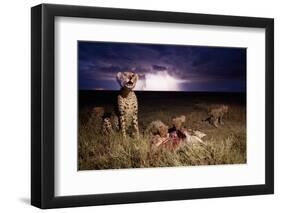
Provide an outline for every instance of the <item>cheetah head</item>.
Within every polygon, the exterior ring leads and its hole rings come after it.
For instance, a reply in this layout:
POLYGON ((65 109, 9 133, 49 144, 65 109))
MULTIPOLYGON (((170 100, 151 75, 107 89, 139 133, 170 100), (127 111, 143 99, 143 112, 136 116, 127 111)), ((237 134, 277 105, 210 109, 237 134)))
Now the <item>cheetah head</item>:
POLYGON ((222 110, 224 113, 228 113, 229 108, 228 105, 222 105, 222 110))
POLYGON ((178 131, 182 126, 185 121, 186 121, 186 117, 183 115, 182 115, 178 117, 174 117, 172 120, 173 127, 175 127, 178 131))
POLYGON ((159 131, 158 129, 160 137, 166 137, 168 133, 168 126, 167 126, 163 124, 164 125, 159 126, 159 131))
POLYGON ((138 79, 138 75, 136 73, 128 71, 124 72, 118 72, 117 75, 117 79, 119 83, 122 88, 126 88, 132 90, 136 85, 136 83, 138 79))

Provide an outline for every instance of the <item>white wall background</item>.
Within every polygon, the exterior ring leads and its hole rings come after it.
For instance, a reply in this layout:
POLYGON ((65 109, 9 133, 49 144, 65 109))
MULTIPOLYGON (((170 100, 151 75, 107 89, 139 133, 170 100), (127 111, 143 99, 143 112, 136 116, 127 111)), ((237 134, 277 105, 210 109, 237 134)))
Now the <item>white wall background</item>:
MULTIPOLYGON (((30 189, 30 7, 43 2, 37 0, 21 1, 21 0, 1 1, 0 24, 1 28, 0 37, 0 95, 1 99, 0 110, 0 132, 1 136, 0 163, 1 167, 0 184, 0 212, 36 212, 41 211, 29 205, 30 189)), ((269 17, 275 18, 275 114, 275 163, 275 195, 255 196, 230 198, 208 199, 138 204, 120 205, 49 210, 53 212, 90 212, 94 211, 105 212, 131 212, 135 211, 144 212, 152 211, 159 212, 181 212, 185 211, 194 212, 229 212, 274 212, 281 207, 281 170, 280 166, 281 158, 280 142, 281 137, 278 131, 281 127, 280 113, 281 105, 281 98, 280 89, 281 75, 279 71, 281 67, 280 61, 276 60, 281 56, 280 40, 281 36, 281 21, 280 4, 278 0, 251 1, 247 0, 233 0, 229 1, 221 0, 204 1, 200 0, 193 1, 181 0, 133 0, 109 0, 105 1, 99 0, 60 0, 54 1, 45 0, 44 3, 75 4, 94 6, 117 7, 140 9, 160 10, 217 14, 269 17)))

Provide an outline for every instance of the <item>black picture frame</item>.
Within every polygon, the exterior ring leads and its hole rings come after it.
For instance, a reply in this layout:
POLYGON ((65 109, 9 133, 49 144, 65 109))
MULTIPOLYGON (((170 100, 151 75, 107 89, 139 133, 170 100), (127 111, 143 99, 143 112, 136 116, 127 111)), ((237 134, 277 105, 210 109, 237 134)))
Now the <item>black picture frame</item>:
POLYGON ((43 209, 50 208, 70 207, 115 204, 147 202, 207 198, 269 194, 274 193, 274 20, 270 18, 245 17, 172 12, 138 10, 95 7, 42 4, 31 8, 31 89, 31 95, 32 99, 31 104, 31 127, 32 131, 31 136, 31 204, 43 209), (137 21, 190 24, 230 26, 257 28, 264 28, 266 33, 265 63, 266 105, 265 166, 265 184, 259 185, 231 186, 208 188, 137 192, 104 194, 63 196, 57 197, 54 194, 55 185, 54 156, 55 109, 54 106, 55 102, 54 97, 55 92, 54 77, 54 21, 57 16, 70 17, 93 18, 137 21))

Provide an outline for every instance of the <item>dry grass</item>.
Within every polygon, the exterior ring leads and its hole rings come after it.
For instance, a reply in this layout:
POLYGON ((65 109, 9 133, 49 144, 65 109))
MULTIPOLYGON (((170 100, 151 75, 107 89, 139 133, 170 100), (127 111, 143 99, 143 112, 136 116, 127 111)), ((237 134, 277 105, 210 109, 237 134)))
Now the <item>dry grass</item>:
POLYGON ((148 138, 142 134, 139 140, 131 138, 123 139, 119 132, 109 136, 100 135, 97 127, 98 121, 93 119, 89 109, 83 108, 80 112, 79 135, 79 170, 106 169, 134 168, 157 167, 191 166, 200 165, 235 164, 246 163, 246 117, 245 106, 237 105, 230 105, 230 112, 225 121, 225 125, 215 128, 209 124, 201 121, 206 117, 206 110, 201 107, 197 107, 189 108, 182 106, 173 109, 172 111, 166 106, 161 107, 156 110, 150 107, 143 107, 139 113, 139 123, 141 132, 143 132, 145 127, 153 120, 159 119, 170 126, 172 116, 182 114, 186 115, 187 119, 185 127, 200 130, 208 135, 204 138, 204 143, 186 143, 177 150, 159 149, 155 150, 151 148, 148 138))

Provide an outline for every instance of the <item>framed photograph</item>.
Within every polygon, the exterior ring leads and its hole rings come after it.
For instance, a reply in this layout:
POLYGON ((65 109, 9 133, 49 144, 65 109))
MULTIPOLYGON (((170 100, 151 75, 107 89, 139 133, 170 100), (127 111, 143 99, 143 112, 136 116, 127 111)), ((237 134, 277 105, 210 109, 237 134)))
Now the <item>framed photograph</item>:
POLYGON ((53 208, 190 199, 267 194, 274 193, 274 20, 269 18, 246 17, 108 8, 43 4, 31 8, 32 79, 31 204, 40 208, 53 208))

